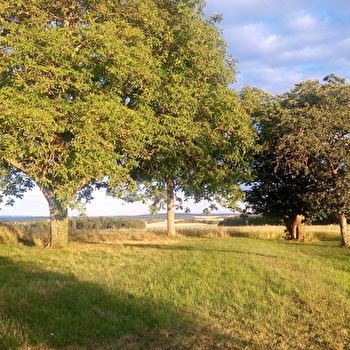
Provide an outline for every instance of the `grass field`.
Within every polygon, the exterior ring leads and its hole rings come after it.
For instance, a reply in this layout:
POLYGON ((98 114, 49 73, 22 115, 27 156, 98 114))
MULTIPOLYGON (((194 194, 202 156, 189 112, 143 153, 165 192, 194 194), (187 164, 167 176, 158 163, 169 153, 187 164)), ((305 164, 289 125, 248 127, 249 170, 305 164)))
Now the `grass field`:
POLYGON ((195 235, 192 227, 189 237, 180 236, 174 241, 155 235, 143 240, 141 234, 135 238, 107 244, 71 242, 67 249, 58 250, 18 245, 0 246, 0 349, 40 350, 59 349, 72 350, 95 349, 151 350, 164 349, 206 349, 335 349, 343 350, 350 349, 350 250, 340 247, 340 241, 327 231, 325 237, 305 243, 293 243, 280 239, 261 239, 242 237, 230 237, 227 232, 220 237, 210 237, 210 232, 195 235))

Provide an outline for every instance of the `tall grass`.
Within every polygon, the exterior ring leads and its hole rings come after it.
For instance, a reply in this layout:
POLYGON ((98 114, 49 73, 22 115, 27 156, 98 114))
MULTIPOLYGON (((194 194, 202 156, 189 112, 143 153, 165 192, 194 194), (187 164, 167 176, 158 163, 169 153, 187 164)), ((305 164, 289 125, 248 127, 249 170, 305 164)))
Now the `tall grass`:
MULTIPOLYGON (((286 237, 285 228, 283 225, 237 226, 233 226, 225 227, 212 224, 201 226, 191 225, 177 227, 177 233, 183 236, 207 238, 220 237, 240 237, 262 239, 283 239, 286 237)), ((339 229, 339 225, 306 225, 305 228, 306 239, 307 241, 331 239, 332 240, 341 240, 339 229)), ((166 235, 166 228, 151 228, 147 231, 156 235, 166 235)))
POLYGON ((0 224, 0 244, 14 244, 18 242, 18 238, 16 233, 12 228, 11 226, 4 224, 0 224))
POLYGON ((73 350, 94 349, 152 350, 157 349, 267 349, 350 349, 350 250, 340 247, 337 241, 317 241, 297 245, 283 240, 268 240, 241 238, 190 238, 181 236, 175 241, 125 241, 118 244, 91 244, 71 243, 67 249, 58 250, 21 246, 0 246, 0 349, 40 350, 57 349, 73 350))

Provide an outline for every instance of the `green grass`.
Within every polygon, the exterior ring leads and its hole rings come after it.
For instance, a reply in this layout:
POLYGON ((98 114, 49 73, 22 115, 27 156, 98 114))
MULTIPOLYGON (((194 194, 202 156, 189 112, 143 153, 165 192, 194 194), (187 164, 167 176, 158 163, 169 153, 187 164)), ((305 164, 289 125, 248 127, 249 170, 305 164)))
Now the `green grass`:
POLYGON ((340 247, 337 240, 315 241, 301 244, 278 240, 266 240, 247 238, 194 238, 180 237, 176 240, 122 242, 113 244, 93 244, 71 243, 67 249, 59 250, 20 246, 0 246, 0 349, 59 349, 72 350, 95 349, 151 350, 158 349, 267 349, 350 349, 350 250, 340 247))

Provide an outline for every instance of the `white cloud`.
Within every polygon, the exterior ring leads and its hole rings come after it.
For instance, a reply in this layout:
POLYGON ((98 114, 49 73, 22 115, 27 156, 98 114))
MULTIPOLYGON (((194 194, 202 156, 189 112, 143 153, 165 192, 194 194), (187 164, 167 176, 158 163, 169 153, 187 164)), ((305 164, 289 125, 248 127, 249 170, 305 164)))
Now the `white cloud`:
POLYGON ((282 2, 277 0, 207 0, 208 6, 208 13, 213 12, 222 13, 224 18, 220 26, 224 32, 224 37, 228 44, 229 53, 238 59, 238 68, 241 73, 238 77, 238 88, 245 84, 260 87, 269 92, 279 93, 291 88, 299 81, 310 79, 321 79, 331 71, 350 80, 350 28, 348 24, 350 20, 350 7, 347 0, 310 0, 306 2, 301 0, 286 0, 282 2))
POLYGON ((306 14, 302 16, 298 16, 292 23, 291 27, 297 30, 303 30, 303 31, 311 29, 318 25, 318 23, 316 19, 309 14, 306 14))
POLYGON ((243 73, 239 75, 237 83, 234 87, 236 90, 240 90, 244 85, 247 85, 257 87, 269 92, 277 94, 285 92, 291 89, 294 85, 298 81, 302 80, 302 74, 296 69, 287 69, 283 67, 265 66, 260 65, 255 61, 252 61, 242 64, 242 71, 243 73))
POLYGON ((311 62, 315 63, 321 61, 330 60, 332 57, 332 53, 328 50, 327 45, 321 45, 317 46, 307 46, 299 48, 293 51, 288 51, 281 53, 280 57, 282 62, 294 62, 298 65, 303 64, 307 64, 311 62))

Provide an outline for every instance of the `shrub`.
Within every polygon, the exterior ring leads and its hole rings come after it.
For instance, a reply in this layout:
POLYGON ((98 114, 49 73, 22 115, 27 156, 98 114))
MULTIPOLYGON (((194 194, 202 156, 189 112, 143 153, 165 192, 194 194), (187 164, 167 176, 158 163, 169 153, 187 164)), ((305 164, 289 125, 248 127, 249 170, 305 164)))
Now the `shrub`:
POLYGON ((71 218, 69 221, 69 228, 72 230, 103 230, 110 229, 129 228, 142 229, 146 227, 145 221, 139 219, 133 218, 124 218, 102 217, 97 218, 71 218))
MULTIPOLYGON (((145 221, 139 219, 131 218, 120 218, 100 217, 98 218, 69 218, 69 232, 75 234, 76 234, 80 231, 87 231, 91 232, 112 229, 130 228, 135 229, 144 229, 146 226, 145 221)), ((38 219, 38 220, 26 222, 21 222, 14 224, 17 229, 22 232, 27 236, 33 237, 36 236, 45 241, 48 234, 50 230, 50 225, 48 220, 38 219)))
POLYGON ((41 234, 45 233, 49 233, 50 229, 50 225, 48 220, 40 219, 38 219, 34 221, 24 222, 20 222, 15 224, 16 228, 17 228, 22 231, 27 235, 41 234))

